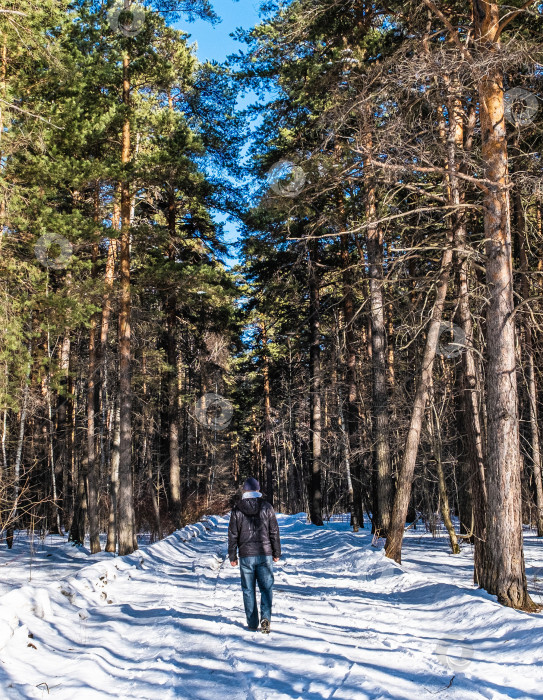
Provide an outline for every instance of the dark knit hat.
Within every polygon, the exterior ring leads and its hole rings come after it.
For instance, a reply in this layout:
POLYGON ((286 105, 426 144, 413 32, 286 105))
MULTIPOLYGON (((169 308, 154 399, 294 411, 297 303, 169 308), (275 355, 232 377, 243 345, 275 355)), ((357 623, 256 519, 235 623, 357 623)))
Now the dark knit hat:
POLYGON ((243 485, 243 491, 260 491, 260 486, 259 481, 254 478, 250 477, 245 480, 245 481, 243 485))

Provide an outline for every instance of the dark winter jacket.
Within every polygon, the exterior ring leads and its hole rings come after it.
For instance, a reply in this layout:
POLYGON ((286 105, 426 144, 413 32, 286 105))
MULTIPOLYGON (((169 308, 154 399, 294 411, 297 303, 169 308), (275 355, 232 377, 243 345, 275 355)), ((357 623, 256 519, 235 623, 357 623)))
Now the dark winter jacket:
POLYGON ((237 550, 239 547, 239 557, 245 557, 263 555, 270 555, 276 558, 280 557, 281 553, 279 529, 274 510, 271 504, 259 497, 242 499, 231 511, 228 535, 228 551, 230 562, 238 560, 237 550))

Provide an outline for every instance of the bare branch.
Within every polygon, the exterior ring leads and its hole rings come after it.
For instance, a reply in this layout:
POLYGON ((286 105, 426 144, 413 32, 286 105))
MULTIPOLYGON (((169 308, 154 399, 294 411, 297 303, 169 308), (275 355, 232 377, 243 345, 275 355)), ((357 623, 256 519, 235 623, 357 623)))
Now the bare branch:
MULTIPOLYGON (((414 165, 411 167, 404 165, 397 165, 385 163, 378 161, 370 161, 373 165, 384 168, 398 171, 432 173, 450 174, 448 170, 436 166, 430 167, 414 165)), ((459 171, 456 171, 455 175, 459 178, 475 184, 480 187, 483 191, 488 192, 488 188, 499 188, 498 184, 485 179, 473 177, 459 171)))
MULTIPOLYGON (((391 215, 378 220, 365 223, 349 230, 334 232, 329 232, 325 234, 317 236, 311 235, 299 237, 288 237, 287 241, 300 241, 333 238, 345 235, 352 235, 373 226, 377 226, 399 218, 404 218, 413 214, 436 211, 436 207, 422 207, 408 211, 391 215)), ((469 204, 468 203, 457 205, 445 205, 438 208, 441 210, 458 210, 471 208, 480 210, 482 205, 469 204)))
POLYGON ((22 16, 27 16, 27 13, 19 11, 4 9, 0 9, 0 13, 7 14, 12 14, 22 16))
POLYGON ((426 6, 444 23, 451 35, 451 37, 461 52, 463 57, 466 57, 471 60, 471 56, 465 45, 460 40, 458 36, 458 30, 454 27, 443 13, 436 6, 431 0, 423 0, 426 6))
POLYGON ((16 105, 0 98, 0 102, 18 111, 34 118, 36 118, 42 121, 50 126, 59 130, 63 130, 63 127, 60 127, 45 119, 39 115, 33 113, 16 106, 16 105))
POLYGON ((536 4, 537 0, 527 0, 521 7, 514 11, 504 16, 501 21, 497 32, 496 39, 500 37, 502 33, 509 23, 513 21, 517 17, 528 8, 533 5, 536 4))

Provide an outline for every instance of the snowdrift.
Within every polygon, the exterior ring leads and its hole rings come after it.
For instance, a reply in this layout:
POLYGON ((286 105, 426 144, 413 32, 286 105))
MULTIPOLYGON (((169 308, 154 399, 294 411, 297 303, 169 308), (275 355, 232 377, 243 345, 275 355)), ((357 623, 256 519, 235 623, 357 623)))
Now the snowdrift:
MULTIPOLYGON (((542 616, 532 616, 506 609, 471 583, 471 556, 468 548, 455 558, 448 554, 446 539, 434 540, 421 532, 408 535, 402 567, 385 558, 383 552, 372 548, 370 531, 350 532, 347 523, 331 523, 320 529, 306 523, 305 513, 279 517, 284 555, 275 568, 274 610, 270 637, 246 630, 238 570, 227 562, 227 517, 210 516, 124 558, 104 554, 89 566, 87 555, 46 552, 40 560, 41 581, 26 583, 21 552, 0 551, 0 561, 6 575, 21 584, 0 597, 0 698, 76 698, 200 699, 301 700, 391 698, 406 700, 439 696, 461 700, 516 698, 527 700, 543 698, 542 616), (56 579, 55 562, 65 565, 56 579), (46 561, 51 561, 47 578, 46 561)), ((543 562, 541 543, 527 537, 528 570, 539 570, 543 562)))

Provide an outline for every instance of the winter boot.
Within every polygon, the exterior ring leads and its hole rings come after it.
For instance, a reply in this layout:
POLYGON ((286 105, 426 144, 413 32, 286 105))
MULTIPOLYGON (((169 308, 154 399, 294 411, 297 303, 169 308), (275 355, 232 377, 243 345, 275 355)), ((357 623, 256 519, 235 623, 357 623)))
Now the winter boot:
POLYGON ((269 620, 264 618, 265 619, 262 619, 260 624, 261 632, 267 634, 271 633, 270 632, 270 622, 269 620))

